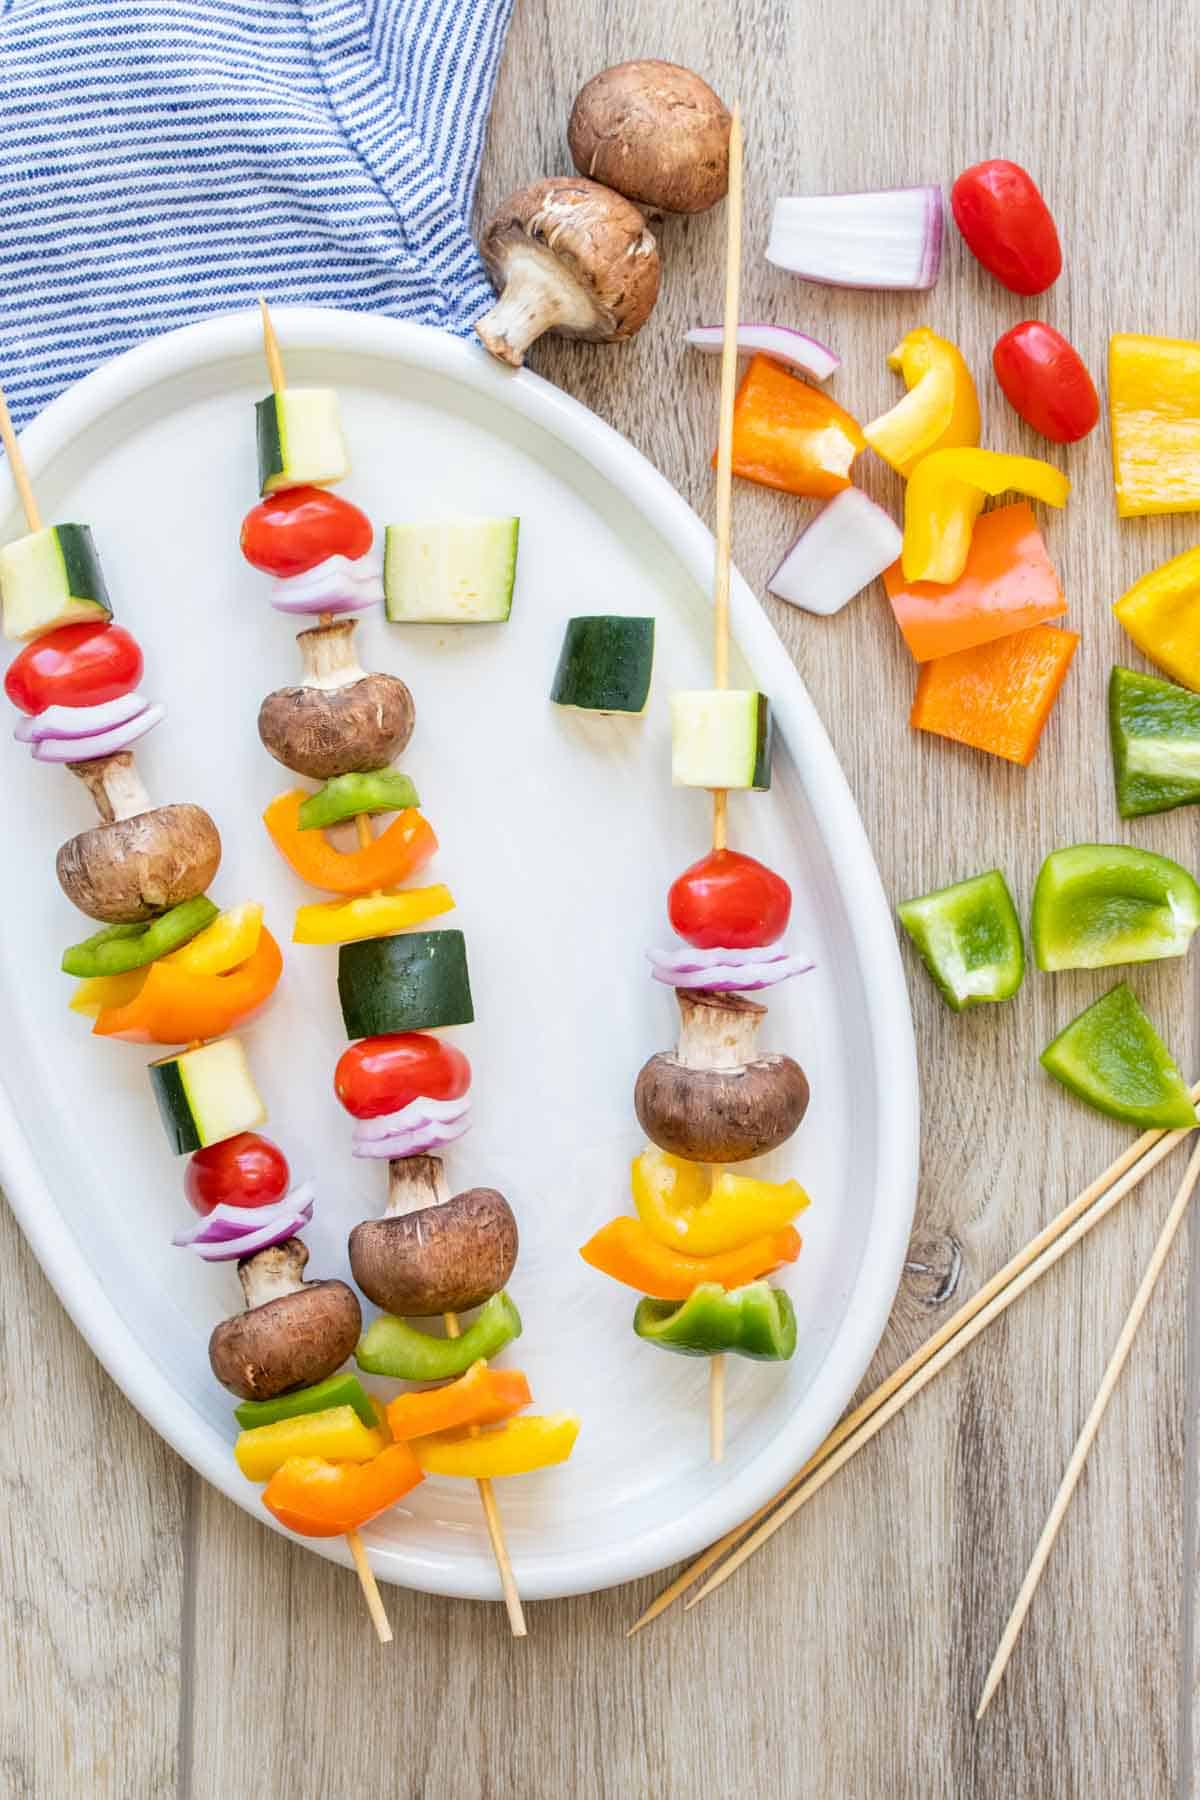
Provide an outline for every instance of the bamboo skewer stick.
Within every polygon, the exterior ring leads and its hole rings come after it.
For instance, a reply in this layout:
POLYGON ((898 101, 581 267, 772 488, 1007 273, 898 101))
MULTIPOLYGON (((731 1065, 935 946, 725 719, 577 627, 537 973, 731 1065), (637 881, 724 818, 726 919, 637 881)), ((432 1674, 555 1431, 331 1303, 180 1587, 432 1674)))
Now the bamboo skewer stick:
MULTIPOLYGON (((721 364, 720 409, 716 493, 716 536, 713 601, 714 609, 714 683, 719 690, 729 686, 729 610, 732 516, 732 443, 736 378, 742 227, 743 141, 739 106, 732 108, 726 212, 726 241, 724 327, 721 364)), ((709 1427, 711 1460, 716 1464, 723 1460, 725 1429, 725 1356, 719 1355, 709 1359, 709 1427)), ((715 851, 725 848, 727 841, 727 791, 713 790, 712 844, 715 851)))
POLYGON ((11 477, 31 533, 42 529, 42 520, 30 480, 24 458, 3 391, 0 389, 0 437, 9 465, 11 477))
POLYGON ((265 297, 259 296, 265 358, 273 391, 276 395, 286 390, 286 379, 281 350, 265 297))
MULTIPOLYGON (((1189 1134, 1152 1130, 1144 1133, 1015 1255, 855 1409, 847 1415, 794 1476, 756 1512, 717 1541, 665 1589, 631 1627, 630 1635, 653 1621, 721 1559, 773 1515, 852 1437, 954 1340, 957 1355, 958 1337, 1003 1294, 1004 1302, 989 1314, 988 1322, 1030 1283, 1009 1294, 1009 1288, 1035 1264, 1040 1275, 1057 1257, 1042 1263, 1039 1259, 1087 1215, 1084 1227, 1070 1242, 1074 1243, 1097 1223, 1189 1134)), ((1191 1089, 1192 1100, 1200 1102, 1199 1081, 1191 1089)))
POLYGON ((1122 1372, 1140 1324, 1200 1176, 1200 1145, 1194 1150, 1117 1341, 1086 1420, 1077 1441, 986 1678, 976 1714, 976 1723, 981 1719, 1000 1684, 1108 1404, 1122 1372))

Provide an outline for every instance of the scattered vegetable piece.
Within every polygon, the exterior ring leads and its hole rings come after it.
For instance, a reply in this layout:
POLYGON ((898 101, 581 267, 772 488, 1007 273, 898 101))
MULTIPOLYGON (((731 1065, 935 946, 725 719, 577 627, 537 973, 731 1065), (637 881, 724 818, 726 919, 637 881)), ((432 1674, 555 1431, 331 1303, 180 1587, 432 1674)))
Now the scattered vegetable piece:
POLYGON ((1200 692, 1200 548, 1186 551, 1145 574, 1114 605, 1115 614, 1130 638, 1145 655, 1190 689, 1200 692))
POLYGON ((1197 1113, 1178 1068, 1129 988, 1123 982, 1080 1014, 1043 1052, 1040 1060, 1047 1071, 1081 1099, 1104 1114, 1144 1128, 1184 1128, 1197 1124, 1197 1113))
POLYGON ((1099 419, 1099 398, 1083 360, 1064 336, 1053 327, 1041 321, 1029 320, 1014 326, 999 339, 993 349, 993 366, 999 385, 1016 411, 1032 428, 1055 443, 1076 443, 1092 431, 1099 419))
POLYGON ((701 1283, 680 1306, 671 1301, 643 1298, 636 1307, 633 1324, 637 1335, 663 1349, 679 1354, 706 1357, 730 1353, 761 1361, 784 1361, 793 1356, 798 1338, 794 1308, 787 1293, 761 1280, 730 1291, 711 1283, 701 1283))
POLYGON ((392 1116, 419 1098, 454 1102, 467 1094, 472 1074, 467 1057, 454 1046, 424 1033, 411 1032, 371 1036, 349 1046, 342 1054, 335 1068, 334 1085, 339 1102, 357 1119, 374 1119, 392 1116))
POLYGON ((239 1425, 248 1430, 306 1414, 318 1413, 337 1407, 351 1407, 367 1429, 375 1430, 378 1426, 378 1416, 370 1398, 355 1375, 343 1370, 312 1386, 283 1394, 269 1400, 244 1400, 233 1411, 239 1425))
POLYGON ((810 1205, 808 1194, 797 1181, 775 1182, 722 1170, 715 1172, 650 1146, 632 1161, 632 1193, 638 1216, 649 1233, 660 1243, 694 1257, 706 1257, 741 1248, 752 1240, 783 1228, 810 1205))
POLYGON ((402 1441, 469 1426, 498 1423, 532 1403, 527 1377, 519 1370, 496 1370, 480 1359, 465 1374, 444 1387, 400 1395, 389 1403, 386 1417, 394 1440, 402 1441))
POLYGON ((915 466, 906 489, 902 567, 906 580, 954 584, 962 574, 968 558, 973 529, 986 496, 995 496, 1012 489, 1056 507, 1064 506, 1070 491, 1070 480, 1051 465, 1034 458, 1011 456, 976 448, 937 450, 915 466))
POLYGON ((1115 484, 1119 517, 1200 510, 1200 343, 1138 334, 1113 334, 1109 345, 1109 396, 1115 484))
POLYGON ((1081 844, 1052 852, 1043 863, 1033 894, 1032 937, 1038 968, 1047 971, 1104 967, 1184 955, 1200 920, 1200 886, 1180 864, 1148 850, 1124 845, 1081 844))
POLYGON ((349 1403, 332 1408, 285 1417, 241 1431, 233 1450, 239 1467, 248 1480, 266 1482, 290 1457, 311 1457, 363 1464, 381 1452, 386 1439, 376 1427, 368 1428, 349 1403))
POLYGON ((271 1206, 282 1200, 288 1191, 290 1172, 286 1156, 272 1141, 253 1132, 243 1132, 197 1152, 191 1157, 185 1175, 185 1194, 193 1209, 204 1218, 221 1204, 251 1209, 271 1206))
POLYGON ((693 71, 659 59, 639 59, 608 68, 587 81, 575 99, 568 125, 568 143, 576 169, 644 206, 670 213, 696 213, 707 209, 724 197, 727 188, 730 115, 712 88, 693 71))
POLYGON ((350 471, 349 455, 341 427, 337 390, 290 387, 273 393, 256 404, 259 487, 264 496, 289 488, 329 485, 344 478, 350 471))
POLYGON ((1040 624, 1028 630, 927 662, 921 666, 911 719, 913 726, 1027 766, 1032 761, 1042 732, 1080 639, 1076 633, 1040 624))
POLYGON ((1054 220, 1036 184, 1022 167, 1005 159, 991 159, 968 168, 956 180, 951 191, 951 208, 959 230, 973 254, 998 281, 1017 294, 1032 295, 1045 291, 1061 273, 1062 255, 1054 220))
POLYGON ((352 1039, 418 1031, 472 1022, 474 1016, 464 938, 460 930, 442 929, 345 944, 339 950, 338 989, 347 1036, 352 1039))
POLYGON ((581 1425, 577 1415, 564 1413, 542 1416, 530 1415, 478 1433, 453 1431, 413 1440, 411 1448, 424 1473, 467 1479, 486 1480, 522 1475, 566 1461, 571 1454, 581 1425))
POLYGON ((1118 805, 1122 818, 1137 817, 1200 802, 1200 696, 1155 677, 1114 666, 1109 684, 1109 716, 1118 805))
POLYGON ((791 197, 776 200, 767 251, 769 262, 816 283, 857 288, 923 290, 934 287, 940 270, 944 224, 942 196, 939 186, 923 186, 858 193, 791 197))
POLYGON ((653 1237, 640 1220, 621 1214, 597 1231, 579 1251, 585 1262, 612 1278, 656 1298, 684 1300, 700 1282, 716 1282, 731 1289, 758 1279, 783 1263, 796 1261, 802 1244, 799 1235, 790 1225, 761 1234, 733 1250, 700 1258, 670 1248, 653 1237))
POLYGON ((191 1153, 264 1123, 267 1111, 256 1089, 241 1040, 229 1036, 217 1042, 199 1046, 150 1064, 147 1071, 168 1139, 175 1154, 191 1153))
POLYGON ((452 910, 455 904, 449 889, 440 883, 427 887, 403 890, 397 893, 364 895, 348 900, 304 905, 297 910, 293 933, 293 942, 307 944, 340 944, 397 933, 452 910))
POLYGON ((396 885, 425 865, 438 849, 433 829, 419 812, 409 808, 399 813, 385 831, 359 850, 340 852, 318 832, 299 828, 299 811, 307 797, 302 789, 294 789, 275 797, 262 816, 276 847, 296 873, 312 885, 338 894, 357 895, 396 885))
POLYGON ((330 778, 318 791, 302 800, 297 813, 297 826, 300 831, 328 828, 363 814, 407 811, 419 807, 417 791, 409 777, 391 767, 372 771, 347 773, 330 778))
POLYGON ((963 573, 950 586, 937 582, 906 581, 899 561, 884 572, 884 584, 896 619, 915 661, 922 663, 1010 635, 1066 613, 1066 603, 1030 507, 1022 501, 982 514, 976 523, 963 573))
POLYGON ((4 636, 13 640, 33 639, 82 621, 105 621, 113 611, 89 526, 74 523, 43 528, 5 544, 0 550, 0 585, 4 636))
POLYGON ((649 696, 654 658, 655 624, 654 618, 607 615, 569 618, 550 691, 550 700, 559 706, 603 713, 644 714, 649 696))
POLYGON ((670 701, 672 736, 672 785, 711 788, 768 790, 771 782, 771 721, 768 697, 751 690, 718 689, 674 693, 670 701))
POLYGON ((984 1002, 1001 1002, 1015 995, 1022 983, 1025 969, 1024 939, 1012 896, 1002 873, 995 870, 899 904, 896 912, 946 1003, 957 1013, 984 1002))
POLYGON ((909 392, 895 406, 862 429, 867 444, 899 473, 907 477, 918 460, 938 449, 979 445, 980 418, 976 388, 968 366, 956 346, 924 326, 909 332, 887 359, 889 367, 901 375, 909 392))
POLYGON ((262 1005, 274 990, 282 973, 283 961, 279 946, 270 932, 263 927, 253 954, 236 968, 219 975, 194 974, 166 960, 155 962, 135 996, 123 1005, 101 1009, 93 1027, 94 1035, 161 1044, 180 1043, 219 1037, 262 1005))
MULTIPOLYGON (((737 328, 737 343, 739 352, 750 355, 761 353, 817 381, 827 380, 841 365, 841 359, 832 349, 808 335, 786 327, 763 323, 741 323, 737 328)), ((692 347, 706 354, 720 354, 723 348, 724 330, 722 325, 691 328, 685 335, 685 341, 692 347)))
POLYGON ((423 1479, 423 1473, 407 1443, 390 1444, 369 1462, 360 1463, 333 1463, 310 1457, 294 1457, 273 1475, 262 1496, 264 1505, 283 1526, 302 1536, 337 1537, 364 1525, 397 1502, 423 1479))
POLYGON ((858 423, 826 394, 802 381, 766 356, 755 354, 739 386, 735 403, 732 453, 734 474, 770 487, 810 497, 827 498, 850 485, 850 468, 866 442, 858 423))
POLYGON ((218 908, 203 894, 179 903, 145 923, 120 923, 107 926, 63 952, 61 966, 64 972, 81 977, 115 975, 143 967, 198 934, 218 916, 218 908))
POLYGON ((385 527, 384 593, 386 616, 395 623, 481 624, 506 622, 511 613, 518 549, 519 521, 517 517, 459 519, 427 524, 398 524, 385 527))
POLYGON ((747 949, 773 944, 785 933, 791 914, 791 891, 788 883, 760 861, 741 852, 724 848, 709 852, 677 877, 668 892, 667 911, 674 932, 698 949, 747 949))
POLYGON ((903 536, 892 517, 856 487, 848 487, 833 497, 802 532, 767 583, 769 591, 784 600, 819 615, 835 614, 882 573, 899 555, 903 536))
POLYGON ((491 1297, 457 1339, 435 1337, 387 1313, 375 1319, 362 1337, 355 1353, 359 1366, 367 1372, 412 1381, 438 1381, 464 1374, 476 1360, 494 1358, 506 1345, 521 1335, 521 1319, 515 1306, 505 1291, 491 1297))

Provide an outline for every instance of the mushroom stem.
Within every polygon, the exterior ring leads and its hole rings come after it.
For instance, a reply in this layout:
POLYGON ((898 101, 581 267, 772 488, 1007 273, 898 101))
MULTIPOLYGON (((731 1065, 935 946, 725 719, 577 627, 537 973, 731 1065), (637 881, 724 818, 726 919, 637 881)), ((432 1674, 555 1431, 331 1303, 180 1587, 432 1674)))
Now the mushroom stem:
POLYGON ((494 306, 474 327, 490 353, 514 367, 520 367, 529 346, 539 337, 556 326, 586 334, 594 327, 597 309, 594 302, 553 253, 533 246, 512 248, 507 258, 505 288, 494 306))
POLYGON ((681 1026, 677 1047, 678 1062, 687 1068, 712 1071, 741 1068, 755 1060, 757 1034, 767 1008, 742 996, 678 989, 677 996, 681 1017, 681 1026))
POLYGON ((71 772, 84 782, 92 796, 102 821, 106 823, 126 820, 151 809, 151 801, 137 771, 131 751, 122 751, 106 757, 66 765, 71 772))
POLYGON ((420 1155, 389 1160, 388 1197, 384 1218, 401 1217, 430 1207, 444 1204, 450 1197, 442 1159, 435 1156, 420 1155))
POLYGON ((302 686, 330 691, 345 687, 365 678, 366 673, 358 662, 353 641, 357 620, 345 619, 311 628, 299 633, 296 640, 300 649, 303 665, 302 686))
POLYGON ((263 1249, 239 1263, 238 1273, 248 1311, 301 1290, 305 1285, 303 1274, 310 1253, 300 1238, 294 1237, 263 1249))

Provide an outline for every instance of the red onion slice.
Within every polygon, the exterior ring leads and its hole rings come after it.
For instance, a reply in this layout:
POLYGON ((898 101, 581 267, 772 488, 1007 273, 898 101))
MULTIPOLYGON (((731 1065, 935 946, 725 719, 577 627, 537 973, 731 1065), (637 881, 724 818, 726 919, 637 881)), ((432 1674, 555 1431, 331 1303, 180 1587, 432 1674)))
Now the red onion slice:
POLYGON ((457 1119, 446 1121, 432 1121, 406 1131, 379 1138, 359 1139, 356 1133, 352 1148, 354 1157, 387 1159, 400 1158, 432 1152, 464 1135, 470 1126, 469 1116, 464 1114, 457 1119))
POLYGON ((303 573, 289 577, 277 577, 272 580, 271 603, 275 609, 287 614, 343 613, 363 610, 383 602, 382 576, 378 560, 369 554, 353 561, 342 555, 331 556, 303 573))
POLYGON ((815 965, 811 958, 792 955, 775 946, 743 950, 715 948, 707 951, 691 949, 653 950, 646 952, 654 979, 677 988, 699 989, 717 992, 753 992, 775 985, 794 976, 810 971, 815 965))
POLYGON ((926 290, 936 283, 940 268, 944 221, 941 189, 935 185, 861 193, 785 197, 775 202, 766 260, 815 283, 858 288, 897 290, 926 290))
POLYGON ((87 736, 71 738, 46 738, 33 745, 33 759, 52 763, 83 762, 114 754, 127 748, 146 734, 164 718, 166 709, 161 703, 146 706, 143 711, 110 729, 87 736))
POLYGON ((123 723, 147 709, 149 703, 143 693, 131 692, 125 695, 96 705, 75 707, 67 705, 50 705, 35 717, 21 718, 12 735, 20 742, 35 743, 47 738, 79 738, 96 734, 123 723))
POLYGON ((206 1261, 223 1261, 241 1258, 297 1234, 311 1221, 315 1200, 312 1183, 303 1183, 272 1207, 246 1208, 221 1204, 189 1231, 175 1235, 171 1241, 176 1247, 191 1248, 206 1261))
POLYGON ((454 1099, 440 1100, 420 1096, 402 1108, 389 1114, 356 1120, 353 1133, 354 1142, 368 1142, 377 1138, 387 1138, 429 1125, 452 1122, 466 1115, 469 1110, 469 1093, 454 1099))
POLYGON ((772 594, 813 614, 834 615, 901 556, 902 532, 891 516, 858 488, 846 488, 826 504, 797 539, 766 585, 772 594))
MULTIPOLYGON (((785 327, 764 323, 739 323, 736 335, 739 352, 747 354, 763 353, 820 381, 828 379, 841 365, 841 359, 832 349, 807 334, 785 327)), ((685 340, 692 347, 709 354, 719 354, 723 348, 724 334, 722 325, 696 327, 686 331, 685 340)))

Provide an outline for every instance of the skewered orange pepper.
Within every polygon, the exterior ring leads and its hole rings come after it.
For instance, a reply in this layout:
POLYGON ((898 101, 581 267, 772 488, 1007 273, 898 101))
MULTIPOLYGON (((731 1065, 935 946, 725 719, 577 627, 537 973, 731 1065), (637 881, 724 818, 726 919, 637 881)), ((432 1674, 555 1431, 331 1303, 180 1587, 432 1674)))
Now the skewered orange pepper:
POLYGON ((423 1479, 423 1471, 407 1443, 394 1443, 364 1463, 331 1462, 315 1457, 291 1457, 271 1478, 262 1494, 263 1504, 282 1525, 300 1535, 318 1537, 339 1536, 360 1527, 392 1506, 423 1479))
POLYGON ((263 813, 264 822, 277 848, 297 874, 314 886, 339 894, 357 895, 395 886, 430 860, 439 846, 431 825, 413 808, 401 811, 383 833, 358 850, 343 853, 330 843, 321 830, 300 830, 298 820, 300 807, 308 795, 298 788, 277 796, 263 813))
POLYGON ((654 1298, 686 1300, 699 1283, 710 1282, 732 1289, 749 1283, 786 1262, 796 1261, 801 1247, 800 1235, 790 1226, 761 1235, 736 1249, 705 1257, 690 1256, 664 1246, 651 1235, 641 1221, 623 1214, 602 1227, 579 1251, 585 1261, 612 1278, 654 1298))
POLYGON ((139 1042, 174 1044, 221 1036, 267 1000, 280 979, 284 962, 278 945, 270 931, 262 927, 253 954, 239 966, 222 975, 195 974, 165 959, 151 965, 140 988, 126 1004, 102 1007, 93 1026, 93 1034, 139 1042))
POLYGON ((767 486, 802 495, 826 498, 849 486, 851 464, 867 443, 857 422, 828 396, 789 373, 782 365, 762 355, 754 356, 738 390, 735 405, 732 449, 734 474, 767 486))
POLYGON ((480 1359, 464 1375, 440 1388, 400 1395, 388 1404, 387 1418, 394 1440, 407 1440, 462 1427, 500 1422, 531 1403, 531 1394, 526 1376, 520 1370, 496 1370, 480 1359))

